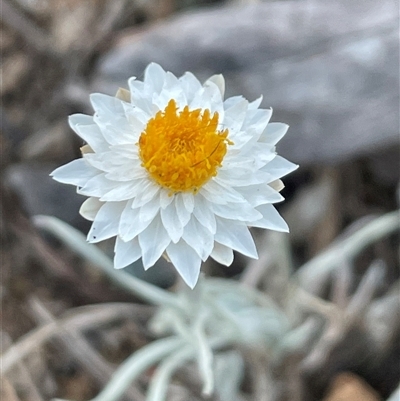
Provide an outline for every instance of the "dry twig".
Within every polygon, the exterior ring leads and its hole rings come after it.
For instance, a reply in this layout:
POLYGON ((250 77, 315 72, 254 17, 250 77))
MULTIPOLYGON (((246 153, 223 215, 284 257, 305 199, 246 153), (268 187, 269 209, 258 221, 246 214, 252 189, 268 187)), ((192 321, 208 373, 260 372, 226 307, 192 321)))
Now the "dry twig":
MULTIPOLYGON (((91 345, 78 330, 60 326, 59 332, 56 336, 67 350, 72 357, 77 360, 84 369, 89 372, 100 386, 104 386, 109 380, 115 370, 112 365, 105 360, 91 345)), ((52 323, 57 324, 57 321, 39 299, 35 298, 31 298, 29 304, 35 318, 41 324, 47 324, 52 323)), ((142 394, 135 388, 131 387, 127 392, 130 398, 140 401, 140 400, 144 399, 142 394)))
POLYGON ((3 22, 17 32, 24 39, 27 44, 40 53, 49 54, 54 57, 60 57, 49 37, 44 31, 31 20, 26 17, 23 13, 19 11, 11 4, 9 0, 2 0, 1 9, 3 22))
POLYGON ((119 319, 135 316, 149 316, 152 310, 151 307, 120 303, 112 303, 108 304, 80 307, 70 311, 62 318, 55 322, 54 321, 43 326, 35 329, 28 333, 15 343, 1 356, 0 363, 2 374, 5 374, 20 361, 36 349, 59 334, 63 330, 67 329, 72 331, 77 330, 82 331, 91 328, 106 324, 119 319))

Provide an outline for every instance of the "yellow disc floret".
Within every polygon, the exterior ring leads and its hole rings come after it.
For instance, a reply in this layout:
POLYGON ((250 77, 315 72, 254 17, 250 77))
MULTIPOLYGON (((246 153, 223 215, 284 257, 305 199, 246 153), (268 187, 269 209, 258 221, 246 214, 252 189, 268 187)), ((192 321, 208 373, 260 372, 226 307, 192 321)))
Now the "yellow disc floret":
POLYGON ((162 186, 174 192, 189 191, 196 193, 209 179, 217 174, 217 170, 222 164, 223 159, 227 151, 227 145, 232 144, 227 138, 229 130, 218 130, 218 120, 219 116, 216 111, 212 116, 208 109, 199 109, 191 110, 186 106, 179 112, 175 100, 170 100, 164 111, 159 111, 147 124, 139 139, 139 154, 142 161, 142 166, 146 168, 153 180, 162 186))

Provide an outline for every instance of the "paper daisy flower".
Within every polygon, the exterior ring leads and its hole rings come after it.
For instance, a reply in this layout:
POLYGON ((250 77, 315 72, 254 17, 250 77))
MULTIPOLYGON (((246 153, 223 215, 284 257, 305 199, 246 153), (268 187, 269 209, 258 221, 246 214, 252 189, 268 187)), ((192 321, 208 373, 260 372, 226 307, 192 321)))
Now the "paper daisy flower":
POLYGON ((87 240, 94 243, 116 236, 114 265, 118 270, 141 258, 145 269, 150 268, 163 255, 171 262, 187 284, 193 288, 198 280, 201 263, 210 257, 227 266, 233 262, 233 250, 257 259, 257 251, 248 227, 257 227, 280 231, 288 231, 288 226, 272 205, 283 200, 279 192, 283 185, 279 179, 298 167, 276 154, 275 145, 286 133, 288 125, 280 123, 269 123, 272 110, 259 108, 261 98, 251 103, 239 96, 224 99, 224 78, 220 75, 212 76, 202 85, 192 73, 186 73, 179 78, 152 62, 146 69, 143 82, 133 77, 129 81, 129 90, 119 90, 116 97, 99 94, 90 95, 95 112, 94 116, 75 114, 70 117, 70 126, 87 144, 82 148, 82 157, 55 170, 52 175, 57 181, 77 186, 77 193, 90 197, 81 205, 80 214, 93 222, 87 240))

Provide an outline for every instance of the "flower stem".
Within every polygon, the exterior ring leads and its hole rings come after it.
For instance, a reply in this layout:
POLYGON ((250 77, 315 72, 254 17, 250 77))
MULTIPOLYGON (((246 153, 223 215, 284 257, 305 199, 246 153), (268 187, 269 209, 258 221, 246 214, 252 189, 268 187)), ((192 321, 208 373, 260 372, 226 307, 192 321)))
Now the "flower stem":
POLYGON ((96 266, 113 281, 113 283, 135 295, 148 303, 156 305, 168 305, 175 308, 181 308, 181 307, 175 295, 159 288, 149 283, 143 281, 123 271, 114 269, 112 261, 98 248, 91 244, 87 243, 85 236, 79 231, 58 219, 51 216, 38 215, 33 217, 33 221, 35 226, 52 234, 79 255, 96 266))
POLYGON ((400 226, 400 219, 399 210, 386 214, 375 219, 360 229, 349 237, 337 242, 325 251, 302 266, 297 272, 295 276, 301 286, 306 287, 308 283, 312 282, 314 286, 318 280, 333 269, 343 260, 351 260, 360 252, 369 245, 389 235, 394 232, 399 230, 400 226))
POLYGON ((170 337, 168 338, 160 339, 144 347, 137 351, 124 362, 116 371, 109 382, 100 394, 99 394, 90 401, 115 401, 119 399, 134 379, 138 377, 141 373, 166 356, 180 348, 183 344, 181 339, 174 337, 170 337))
MULTIPOLYGON (((171 355, 163 361, 157 369, 148 391, 146 401, 164 401, 168 385, 175 371, 187 361, 195 358, 198 351, 194 346, 186 346, 179 351, 171 355)), ((217 338, 209 341, 207 346, 210 350, 221 348, 228 345, 229 341, 224 338, 217 338)), ((91 400, 94 401, 100 401, 98 400, 91 400)))

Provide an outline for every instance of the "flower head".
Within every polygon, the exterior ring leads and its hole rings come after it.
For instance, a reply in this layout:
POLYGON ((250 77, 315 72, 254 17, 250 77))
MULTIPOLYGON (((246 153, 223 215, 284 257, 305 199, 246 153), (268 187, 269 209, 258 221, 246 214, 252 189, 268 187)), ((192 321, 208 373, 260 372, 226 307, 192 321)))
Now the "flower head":
POLYGON ((224 99, 224 80, 221 75, 213 76, 202 85, 190 72, 179 78, 152 62, 146 69, 143 82, 130 78, 128 90, 120 90, 115 97, 99 94, 90 95, 95 112, 94 116, 75 114, 70 117, 71 128, 88 144, 82 147, 82 157, 55 170, 52 175, 57 181, 78 186, 78 193, 89 196, 80 209, 82 216, 93 221, 87 241, 96 242, 116 236, 114 268, 122 268, 141 258, 145 269, 151 267, 164 254, 173 264, 186 283, 193 288, 198 279, 201 263, 210 256, 221 264, 230 265, 233 260, 233 250, 257 259, 257 251, 248 227, 252 226, 281 231, 288 231, 288 227, 272 204, 284 200, 279 191, 282 186, 279 179, 298 167, 276 154, 275 145, 287 131, 288 125, 268 122, 273 111, 259 108, 261 98, 251 103, 239 96, 224 99))

